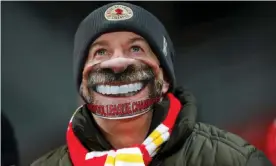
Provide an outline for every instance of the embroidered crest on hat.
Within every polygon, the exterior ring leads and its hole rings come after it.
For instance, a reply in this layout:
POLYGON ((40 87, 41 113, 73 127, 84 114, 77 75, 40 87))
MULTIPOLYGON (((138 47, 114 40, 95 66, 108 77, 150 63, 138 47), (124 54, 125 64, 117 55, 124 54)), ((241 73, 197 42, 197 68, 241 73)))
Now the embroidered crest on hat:
POLYGON ((112 21, 117 21, 131 19, 129 18, 133 17, 133 13, 132 9, 126 6, 122 5, 114 5, 110 7, 106 10, 104 15, 107 20, 112 21))

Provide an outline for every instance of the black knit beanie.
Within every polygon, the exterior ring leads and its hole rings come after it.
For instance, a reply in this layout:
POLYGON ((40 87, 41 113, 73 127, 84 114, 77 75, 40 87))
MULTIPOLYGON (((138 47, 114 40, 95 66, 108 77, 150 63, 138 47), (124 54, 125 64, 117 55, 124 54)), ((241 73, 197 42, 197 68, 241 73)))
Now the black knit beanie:
POLYGON ((121 2, 114 3, 110 3, 99 8, 95 10, 86 17, 80 24, 75 35, 74 46, 74 73, 78 92, 82 81, 82 74, 84 67, 85 62, 86 62, 90 45, 100 36, 105 33, 119 31, 127 31, 135 33, 143 37, 149 44, 151 48, 158 58, 166 76, 170 84, 170 93, 174 90, 176 82, 175 77, 174 70, 173 66, 174 52, 173 44, 165 28, 162 24, 156 17, 146 10, 138 6, 129 3, 121 2))

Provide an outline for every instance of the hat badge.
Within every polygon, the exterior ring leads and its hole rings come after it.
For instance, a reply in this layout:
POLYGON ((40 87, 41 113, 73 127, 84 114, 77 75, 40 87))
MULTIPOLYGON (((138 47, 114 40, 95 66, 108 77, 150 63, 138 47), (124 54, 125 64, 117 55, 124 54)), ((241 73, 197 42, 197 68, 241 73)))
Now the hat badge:
POLYGON ((105 11, 104 15, 107 20, 112 21, 116 21, 125 20, 129 19, 133 17, 133 13, 132 9, 126 6, 122 5, 114 5, 110 7, 105 11))

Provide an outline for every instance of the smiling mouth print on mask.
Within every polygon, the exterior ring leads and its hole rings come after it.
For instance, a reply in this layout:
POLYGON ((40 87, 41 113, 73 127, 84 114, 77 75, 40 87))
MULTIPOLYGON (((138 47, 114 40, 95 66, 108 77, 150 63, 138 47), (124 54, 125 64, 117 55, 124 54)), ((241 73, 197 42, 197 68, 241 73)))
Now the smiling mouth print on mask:
POLYGON ((129 65, 123 72, 115 73, 112 69, 106 68, 98 68, 91 71, 88 75, 88 80, 87 84, 91 101, 88 107, 94 115, 109 119, 118 119, 129 118, 137 116, 145 113, 151 110, 153 104, 160 101, 161 97, 162 85, 162 81, 155 78, 153 70, 147 65, 139 62, 135 64, 129 65))

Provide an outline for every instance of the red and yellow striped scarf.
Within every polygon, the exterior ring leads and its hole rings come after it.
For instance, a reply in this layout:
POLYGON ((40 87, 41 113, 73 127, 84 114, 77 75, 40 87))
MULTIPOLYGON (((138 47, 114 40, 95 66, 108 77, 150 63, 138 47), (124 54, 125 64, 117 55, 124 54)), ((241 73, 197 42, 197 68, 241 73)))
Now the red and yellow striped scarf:
POLYGON ((70 121, 67 133, 67 143, 69 151, 70 157, 74 166, 147 166, 151 161, 158 151, 161 145, 169 139, 173 127, 176 119, 181 108, 180 102, 175 98, 173 94, 169 93, 168 98, 170 102, 169 110, 167 116, 163 122, 151 133, 141 145, 136 145, 132 147, 120 149, 105 151, 94 151, 90 152, 83 146, 74 133, 72 129, 72 123, 74 116, 78 110, 75 112, 70 121))

